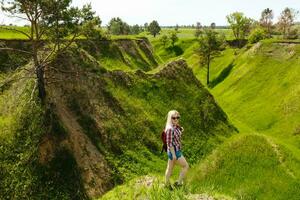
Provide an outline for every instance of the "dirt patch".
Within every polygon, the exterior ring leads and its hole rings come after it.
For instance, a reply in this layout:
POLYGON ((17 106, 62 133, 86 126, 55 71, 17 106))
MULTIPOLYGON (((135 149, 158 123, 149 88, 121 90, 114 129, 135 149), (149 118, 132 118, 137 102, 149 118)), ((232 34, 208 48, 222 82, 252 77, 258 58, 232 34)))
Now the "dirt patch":
POLYGON ((42 140, 39 146, 39 162, 42 164, 46 164, 54 158, 56 149, 56 141, 55 143, 54 138, 49 135, 46 135, 42 140))
POLYGON ((178 60, 168 63, 162 70, 154 75, 155 78, 160 78, 164 77, 171 80, 176 80, 188 83, 195 84, 200 87, 202 87, 202 86, 189 67, 184 59, 178 59, 178 60))
POLYGON ((261 46, 261 43, 259 42, 254 45, 254 46, 250 48, 248 52, 250 53, 248 54, 252 56, 255 55, 257 53, 261 46))
POLYGON ((67 139, 61 144, 67 147, 72 152, 74 157, 81 172, 81 176, 84 184, 84 188, 86 192, 89 197, 96 197, 101 195, 105 192, 112 187, 111 175, 108 164, 103 156, 97 149, 90 140, 84 133, 81 127, 76 120, 76 117, 69 111, 65 105, 61 103, 56 104, 57 109, 57 113, 60 119, 66 128, 68 133, 67 139))
POLYGON ((158 64, 154 57, 154 52, 151 46, 151 45, 147 39, 143 40, 138 40, 136 41, 139 47, 144 53, 147 57, 147 58, 151 63, 151 65, 155 66, 159 65, 158 64))
POLYGON ((214 198, 206 194, 191 194, 187 196, 187 199, 192 200, 214 200, 214 198))
POLYGON ((150 176, 147 176, 143 177, 143 178, 136 181, 136 185, 138 186, 151 187, 155 181, 156 181, 158 180, 154 177, 150 176))

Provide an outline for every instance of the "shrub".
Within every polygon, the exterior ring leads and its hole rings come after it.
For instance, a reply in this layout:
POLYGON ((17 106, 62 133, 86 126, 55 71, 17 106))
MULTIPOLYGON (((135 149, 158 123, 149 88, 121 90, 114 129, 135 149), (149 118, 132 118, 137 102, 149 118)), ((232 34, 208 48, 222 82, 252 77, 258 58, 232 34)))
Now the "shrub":
POLYGON ((267 38, 267 33, 265 32, 266 31, 260 28, 255 28, 257 29, 252 30, 249 37, 249 43, 255 43, 263 39, 267 38))
POLYGON ((291 29, 291 30, 288 35, 287 38, 288 39, 297 39, 298 37, 298 29, 295 28, 291 29))

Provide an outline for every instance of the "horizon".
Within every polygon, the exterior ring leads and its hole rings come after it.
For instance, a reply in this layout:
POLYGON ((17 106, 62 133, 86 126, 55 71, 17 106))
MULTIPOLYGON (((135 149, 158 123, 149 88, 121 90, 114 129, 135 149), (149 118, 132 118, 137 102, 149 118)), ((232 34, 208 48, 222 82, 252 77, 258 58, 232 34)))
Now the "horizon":
MULTIPOLYGON (((155 20, 162 26, 174 26, 177 24, 181 26, 195 25, 198 21, 203 25, 210 25, 213 21, 218 26, 228 26, 226 16, 236 11, 244 13, 246 16, 256 20, 259 20, 262 11, 266 8, 272 9, 274 13, 273 20, 275 24, 281 12, 287 7, 294 9, 297 11, 300 9, 300 2, 296 0, 280 0, 275 2, 271 0, 267 0, 263 2, 256 0, 244 0, 242 3, 235 0, 228 0, 224 3, 219 0, 210 0, 209 2, 205 2, 202 0, 166 0, 162 2, 158 0, 144 0, 142 4, 137 0, 129 0, 125 1, 113 0, 102 2, 104 1, 91 0, 87 1, 73 0, 72 5, 75 6, 82 7, 84 4, 91 3, 93 9, 102 21, 102 26, 107 26, 111 18, 115 17, 119 17, 124 21, 130 25, 143 25, 152 21, 155 20)), ((5 16, 1 10, 0 15, 0 24, 26 25, 25 21, 5 16)), ((298 22, 299 15, 297 16, 295 22, 298 22)))

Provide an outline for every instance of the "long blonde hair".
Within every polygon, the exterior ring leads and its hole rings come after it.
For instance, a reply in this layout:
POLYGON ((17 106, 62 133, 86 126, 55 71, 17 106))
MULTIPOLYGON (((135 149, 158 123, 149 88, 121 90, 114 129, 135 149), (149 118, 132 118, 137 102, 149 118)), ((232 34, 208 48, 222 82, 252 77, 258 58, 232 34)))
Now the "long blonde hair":
POLYGON ((167 130, 171 128, 172 128, 172 116, 177 115, 179 115, 179 112, 175 110, 172 110, 168 112, 166 126, 165 125, 165 130, 167 130))

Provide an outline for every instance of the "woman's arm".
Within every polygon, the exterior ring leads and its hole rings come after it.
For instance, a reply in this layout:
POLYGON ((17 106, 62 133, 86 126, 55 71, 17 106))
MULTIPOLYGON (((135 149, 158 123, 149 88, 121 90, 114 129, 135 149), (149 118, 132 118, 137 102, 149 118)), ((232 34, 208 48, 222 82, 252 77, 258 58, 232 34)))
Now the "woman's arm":
POLYGON ((183 127, 179 126, 179 130, 181 131, 181 135, 183 133, 184 129, 183 127))

